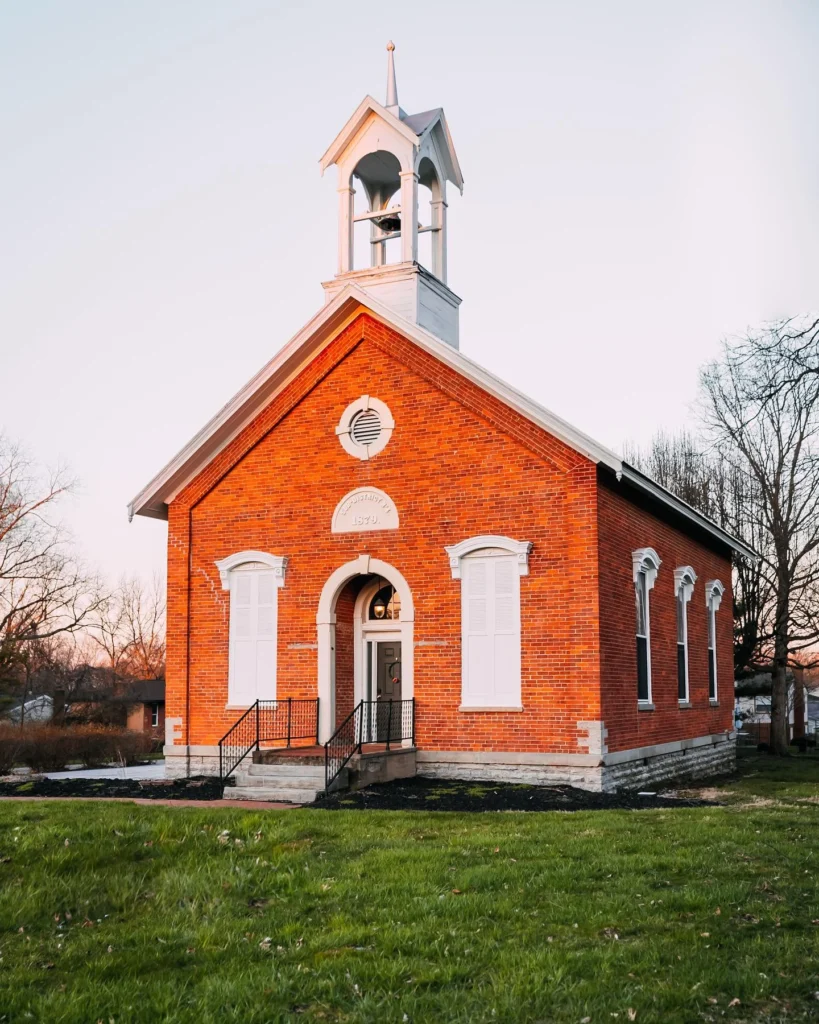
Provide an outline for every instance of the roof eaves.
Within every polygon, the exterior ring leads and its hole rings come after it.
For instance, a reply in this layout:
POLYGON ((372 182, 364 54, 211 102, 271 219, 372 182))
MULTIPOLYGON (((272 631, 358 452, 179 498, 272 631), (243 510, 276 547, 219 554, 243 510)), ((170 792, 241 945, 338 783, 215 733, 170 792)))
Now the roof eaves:
POLYGON ((167 520, 167 506, 198 470, 191 470, 191 465, 202 453, 209 460, 215 457, 258 412, 259 408, 289 382, 300 369, 304 359, 303 350, 309 341, 316 342, 308 349, 311 355, 343 327, 352 314, 349 308, 353 289, 348 286, 326 305, 249 381, 223 406, 135 497, 128 505, 129 522, 136 515, 167 520))
POLYGON ((671 508, 709 533, 737 553, 746 558, 755 561, 759 559, 758 553, 739 538, 730 533, 648 476, 627 463, 622 462, 622 477, 633 485, 671 508))
POLYGON ((356 285, 349 284, 311 319, 192 439, 140 493, 128 506, 130 518, 135 514, 167 519, 167 504, 201 469, 202 459, 211 460, 257 415, 261 406, 272 398, 301 370, 306 355, 311 357, 363 308, 512 408, 593 462, 602 464, 634 486, 670 507, 745 557, 757 559, 756 552, 637 469, 624 462, 613 452, 427 331, 403 319, 356 285))

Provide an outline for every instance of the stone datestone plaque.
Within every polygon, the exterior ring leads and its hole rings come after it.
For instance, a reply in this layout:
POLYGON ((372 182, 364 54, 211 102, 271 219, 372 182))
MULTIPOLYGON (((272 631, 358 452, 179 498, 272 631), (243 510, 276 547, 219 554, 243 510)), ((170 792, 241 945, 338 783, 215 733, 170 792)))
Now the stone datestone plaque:
POLYGON ((375 488, 358 488, 345 496, 336 507, 332 519, 332 533, 339 533, 399 529, 399 520, 397 510, 394 504, 387 494, 375 488))

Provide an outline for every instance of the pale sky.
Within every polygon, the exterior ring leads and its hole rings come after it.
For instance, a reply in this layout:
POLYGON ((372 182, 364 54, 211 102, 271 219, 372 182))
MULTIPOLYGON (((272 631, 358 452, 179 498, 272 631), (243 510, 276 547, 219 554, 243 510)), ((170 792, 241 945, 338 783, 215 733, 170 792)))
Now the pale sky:
POLYGON ((264 0, 144 0, 140 2, 7 0, 0 7, 0 426, 44 464, 67 461, 81 484, 64 513, 86 558, 111 576, 164 568, 166 527, 155 519, 127 522, 126 503, 322 305, 321 282, 336 272, 336 172, 320 178, 317 160, 367 92, 384 101, 387 39, 395 40, 400 103, 409 113, 444 106, 467 186, 450 201, 449 285, 461 296, 461 351, 614 449, 690 423, 698 366, 717 353, 720 338, 762 321, 819 307, 819 66, 819 5, 814 0, 468 1, 365 5, 264 0))

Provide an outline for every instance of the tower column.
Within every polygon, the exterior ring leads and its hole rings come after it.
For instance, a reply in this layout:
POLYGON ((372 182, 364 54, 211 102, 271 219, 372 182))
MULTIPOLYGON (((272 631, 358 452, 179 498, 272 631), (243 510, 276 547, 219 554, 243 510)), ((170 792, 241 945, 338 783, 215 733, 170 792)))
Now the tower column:
POLYGON ((401 185, 401 256, 402 262, 417 262, 418 248, 418 175, 413 171, 402 171, 400 175, 401 185))
POLYGON ((338 189, 339 203, 338 271, 339 275, 350 272, 353 268, 353 254, 354 200, 355 190, 348 185, 338 189))
POLYGON ((431 201, 431 225, 434 229, 432 243, 432 271, 444 284, 447 280, 446 237, 447 224, 446 220, 447 204, 444 199, 431 201))

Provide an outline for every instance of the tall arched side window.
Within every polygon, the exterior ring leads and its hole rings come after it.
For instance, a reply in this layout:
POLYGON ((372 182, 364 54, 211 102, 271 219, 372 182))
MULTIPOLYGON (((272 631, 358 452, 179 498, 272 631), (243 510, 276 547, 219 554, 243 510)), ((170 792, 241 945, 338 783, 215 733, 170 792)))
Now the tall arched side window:
POLYGON ((687 607, 691 598, 696 580, 696 575, 691 565, 675 568, 674 579, 677 613, 677 656, 678 700, 680 704, 688 704, 690 699, 688 641, 687 607))
POLYGON ((719 609, 725 588, 718 579, 707 582, 706 589, 707 622, 708 630, 708 656, 709 678, 709 699, 712 703, 716 703, 718 699, 716 624, 716 613, 719 609))
POLYGON ((530 542, 522 542, 499 536, 483 536, 468 539, 447 549, 453 578, 461 580, 462 680, 461 709, 466 710, 521 709, 521 638, 520 577, 528 574, 528 556, 532 546, 530 542))
POLYGON ((650 622, 649 594, 654 585, 661 562, 654 548, 641 548, 632 553, 636 606, 637 697, 639 704, 650 708, 652 701, 650 622))
POLYGON ((230 592, 228 706, 249 707, 257 700, 275 700, 277 695, 277 679, 278 590, 284 585, 287 559, 256 551, 244 551, 217 562, 223 588, 230 592))

